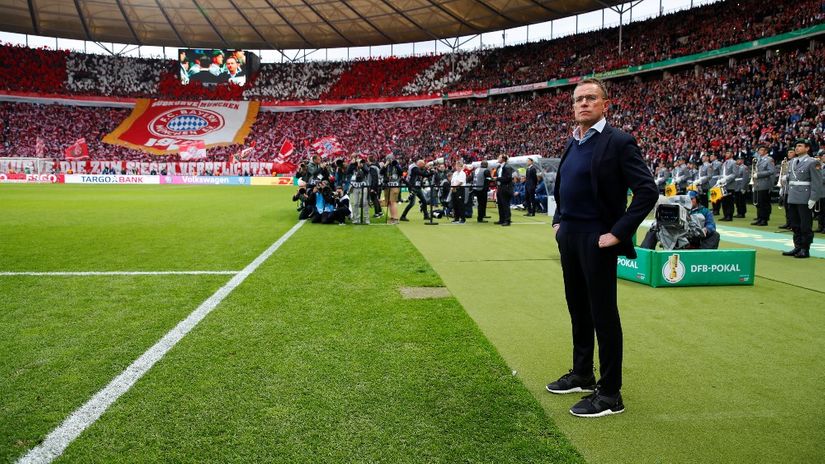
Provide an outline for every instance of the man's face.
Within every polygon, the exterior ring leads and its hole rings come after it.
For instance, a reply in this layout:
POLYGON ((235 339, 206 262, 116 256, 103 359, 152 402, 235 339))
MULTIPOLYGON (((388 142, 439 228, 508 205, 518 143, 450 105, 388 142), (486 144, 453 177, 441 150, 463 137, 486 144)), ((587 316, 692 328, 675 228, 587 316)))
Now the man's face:
POLYGON ((731 159, 733 157, 733 153, 729 151, 725 153, 725 159, 731 159))
POLYGON ((222 65, 224 61, 224 56, 219 54, 213 57, 213 63, 220 65, 222 65))
POLYGON ((573 98, 573 103, 575 119, 577 123, 591 126, 604 117, 609 101, 605 98, 601 90, 596 84, 589 83, 577 87, 574 91, 573 98))
POLYGON ((238 68, 238 64, 235 58, 234 57, 230 57, 226 62, 226 66, 228 71, 233 74, 237 72, 238 68))
POLYGON ((801 156, 807 154, 809 150, 809 148, 806 144, 800 143, 796 143, 794 151, 797 156, 801 156))
POLYGON ((796 156, 796 152, 795 149, 793 150, 789 150, 787 154, 788 159, 794 158, 796 156))
POLYGON ((760 157, 761 156, 765 156, 767 153, 767 149, 763 147, 761 149, 760 147, 757 151, 760 157))

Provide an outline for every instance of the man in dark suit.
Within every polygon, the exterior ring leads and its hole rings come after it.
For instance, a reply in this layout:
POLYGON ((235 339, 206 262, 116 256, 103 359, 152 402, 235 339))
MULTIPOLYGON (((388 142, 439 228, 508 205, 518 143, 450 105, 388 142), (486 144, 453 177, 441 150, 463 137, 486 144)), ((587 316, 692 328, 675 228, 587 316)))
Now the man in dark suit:
POLYGON ((573 370, 546 386, 551 393, 593 392, 569 409, 572 415, 582 417, 597 417, 624 412, 624 406, 620 391, 622 384, 622 332, 617 303, 617 256, 637 258, 632 237, 638 227, 653 208, 658 198, 656 185, 633 137, 607 124, 604 116, 609 104, 607 89, 599 79, 584 79, 577 84, 573 94, 573 105, 577 126, 568 142, 560 163, 554 190, 557 206, 553 222, 561 258, 566 298, 572 324, 573 346, 573 370), (597 382, 593 373, 594 331, 599 344, 600 378, 597 382), (627 190, 633 191, 633 200, 627 205, 627 190))
POLYGON ((538 181, 538 174, 537 169, 532 158, 528 158, 527 163, 525 190, 525 199, 527 211, 526 216, 535 216, 535 208, 536 202, 535 198, 538 181))
POLYGON ((496 194, 496 198, 499 216, 499 220, 494 224, 499 224, 503 226, 510 226, 511 222, 511 216, 510 205, 513 194, 513 168, 506 164, 509 159, 507 155, 502 154, 498 158, 499 165, 496 169, 496 183, 497 187, 496 194))

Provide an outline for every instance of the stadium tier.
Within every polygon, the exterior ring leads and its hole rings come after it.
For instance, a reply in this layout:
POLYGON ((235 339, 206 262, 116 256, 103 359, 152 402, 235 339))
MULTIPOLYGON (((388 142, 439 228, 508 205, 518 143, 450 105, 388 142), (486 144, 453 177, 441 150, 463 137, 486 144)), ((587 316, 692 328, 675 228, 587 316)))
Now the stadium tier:
MULTIPOLYGON (((697 73, 693 68, 640 83, 625 80, 610 83, 612 109, 609 116, 612 124, 634 133, 651 165, 670 162, 676 157, 697 158, 701 152, 729 149, 739 152, 750 151, 757 142, 768 143, 777 153, 798 135, 812 136, 818 146, 825 144, 825 85, 820 77, 825 71, 825 48, 810 50, 789 50, 739 61, 734 67, 724 64, 706 67, 697 73)), ((350 111, 276 113, 260 112, 245 143, 256 146, 250 160, 272 161, 286 138, 296 145, 291 161, 303 159, 312 151, 310 144, 321 134, 335 134, 347 152, 383 156, 389 152, 408 158, 433 158, 445 153, 461 155, 469 160, 494 158, 500 153, 549 156, 559 155, 567 133, 571 132, 568 92, 547 92, 502 98, 462 101, 424 107, 350 111)), ((63 158, 63 149, 79 137, 86 137, 92 159, 141 161, 158 160, 155 155, 103 143, 101 139, 130 114, 128 109, 0 103, 1 144, 0 157, 30 157, 63 158), (44 146, 38 150, 38 138, 44 146)), ((240 148, 236 146, 210 148, 209 161, 224 161, 240 148)))
POLYGON ((256 99, 289 100, 367 98, 440 93, 447 90, 482 89, 531 83, 615 69, 678 57, 771 36, 824 22, 825 14, 820 0, 787 1, 746 0, 738 2, 722 2, 630 24, 623 28, 620 43, 618 27, 547 41, 438 56, 370 59, 339 63, 288 63, 263 65, 257 76, 250 76, 245 87, 181 85, 177 75, 177 65, 175 61, 92 55, 4 46, 0 48, 0 62, 16 64, 0 69, 0 90, 81 95, 189 99, 256 99))

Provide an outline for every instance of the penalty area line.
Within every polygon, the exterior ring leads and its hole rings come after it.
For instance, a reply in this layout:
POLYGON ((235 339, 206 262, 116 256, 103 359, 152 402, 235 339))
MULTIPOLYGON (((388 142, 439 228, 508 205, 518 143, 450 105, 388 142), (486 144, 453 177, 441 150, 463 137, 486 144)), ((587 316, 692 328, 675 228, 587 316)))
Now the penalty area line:
POLYGON ((279 248, 306 222, 301 220, 242 270, 193 311, 187 318, 180 322, 108 384, 84 404, 73 412, 39 444, 18 460, 18 464, 49 463, 60 456, 63 452, 84 430, 90 426, 121 396, 125 393, 169 351, 251 274, 279 248))
POLYGON ((44 272, 36 272, 22 271, 20 272, 0 272, 0 276, 143 276, 166 275, 235 275, 240 271, 66 271, 44 272))

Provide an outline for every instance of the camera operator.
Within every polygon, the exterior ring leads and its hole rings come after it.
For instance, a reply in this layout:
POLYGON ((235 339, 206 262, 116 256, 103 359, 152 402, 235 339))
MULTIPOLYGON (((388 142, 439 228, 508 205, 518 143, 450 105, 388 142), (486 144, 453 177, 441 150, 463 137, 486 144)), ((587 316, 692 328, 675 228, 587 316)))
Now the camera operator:
POLYGON ((381 180, 380 167, 373 156, 369 156, 367 166, 369 174, 368 178, 369 198, 370 202, 373 204, 374 210, 373 218, 379 218, 383 216, 380 198, 380 193, 382 189, 381 180))
POLYGON ((667 207, 683 209, 683 205, 675 203, 668 203, 657 205, 656 210, 657 219, 645 236, 640 248, 652 249, 656 248, 657 243, 661 243, 664 249, 670 250, 677 249, 717 249, 720 241, 712 212, 698 201, 700 196, 696 191, 689 191, 690 207, 686 215, 687 224, 678 220, 679 214, 674 214, 665 225, 660 219, 660 208, 667 207))
POLYGON ((328 221, 334 210, 334 199, 332 189, 329 184, 328 181, 324 180, 314 187, 311 197, 314 201, 315 207, 312 217, 312 223, 320 223, 328 221))
POLYGON ((399 221, 409 221, 406 216, 415 204, 416 197, 420 204, 420 209, 423 214, 425 220, 429 219, 427 208, 427 202, 422 190, 423 180, 431 177, 431 172, 426 169, 424 161, 419 159, 414 166, 411 167, 407 178, 407 185, 410 192, 409 202, 401 216, 399 221))
POLYGON ((296 193, 293 197, 293 202, 298 202, 297 210, 299 213, 299 220, 307 219, 307 218, 311 217, 313 210, 312 204, 309 200, 309 194, 305 187, 300 187, 296 193))
POLYGON ((347 176, 350 180, 349 194, 351 199, 352 219, 352 224, 370 224, 369 214, 368 189, 368 181, 369 171, 364 160, 358 159, 351 162, 349 166, 347 176))
POLYGON ((344 191, 342 186, 337 186, 334 196, 335 208, 330 218, 328 223, 336 222, 340 225, 345 225, 346 220, 351 214, 350 203, 349 196, 344 191))
POLYGON ((386 195, 387 207, 389 211, 389 219, 388 223, 393 224, 398 224, 399 220, 397 203, 399 198, 401 183, 403 176, 403 170, 392 153, 385 158, 385 165, 381 172, 383 183, 386 188, 386 195))

